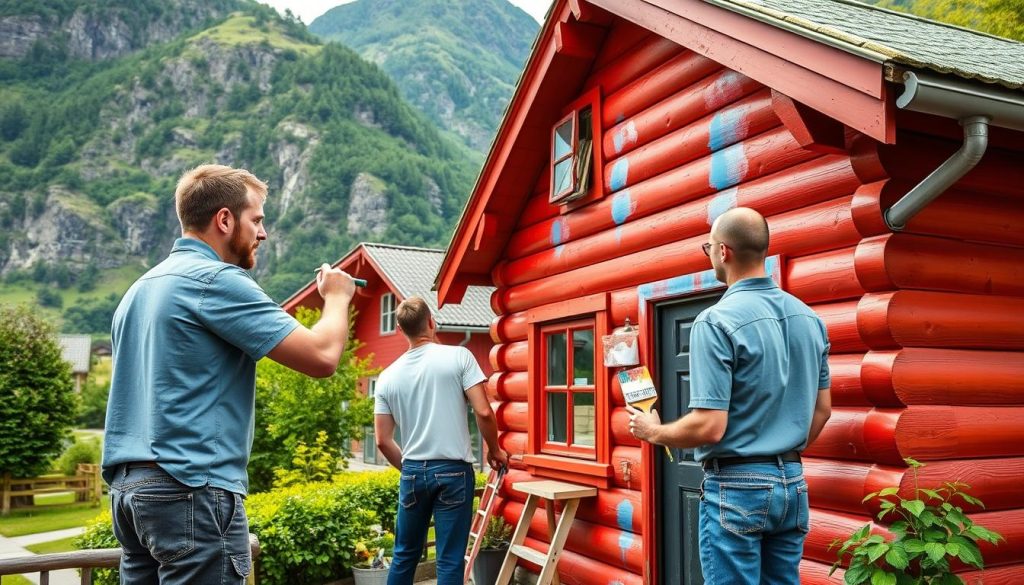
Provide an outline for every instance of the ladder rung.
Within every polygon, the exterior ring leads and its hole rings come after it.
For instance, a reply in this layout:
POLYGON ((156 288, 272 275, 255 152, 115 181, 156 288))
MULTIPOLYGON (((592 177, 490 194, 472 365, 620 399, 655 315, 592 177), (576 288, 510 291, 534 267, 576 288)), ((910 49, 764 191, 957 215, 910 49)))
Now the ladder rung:
POLYGON ((478 509, 476 513, 482 516, 486 516, 487 514, 487 510, 482 509, 478 509))
POLYGON ((468 562, 470 560, 470 556, 469 555, 465 555, 464 558, 464 560, 468 562))
POLYGON ((479 536, 479 533, 473 532, 471 531, 469 534, 471 537, 476 538, 479 536))
POLYGON ((547 555, 546 555, 528 547, 521 545, 513 545, 510 549, 511 554, 540 566, 543 568, 547 563, 547 555))
POLYGON ((495 483, 489 483, 485 485, 488 488, 495 489, 499 486, 495 483))

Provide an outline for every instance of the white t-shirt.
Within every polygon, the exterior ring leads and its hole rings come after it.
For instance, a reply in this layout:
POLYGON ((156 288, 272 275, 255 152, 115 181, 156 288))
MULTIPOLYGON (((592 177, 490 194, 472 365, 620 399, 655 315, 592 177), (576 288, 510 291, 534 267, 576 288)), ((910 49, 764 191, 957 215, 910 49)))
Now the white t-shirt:
POLYGON ((452 460, 475 461, 469 434, 465 391, 486 379, 472 353, 465 347, 429 343, 407 351, 381 373, 377 381, 374 414, 392 414, 401 435, 403 445, 402 454, 404 460, 452 460))

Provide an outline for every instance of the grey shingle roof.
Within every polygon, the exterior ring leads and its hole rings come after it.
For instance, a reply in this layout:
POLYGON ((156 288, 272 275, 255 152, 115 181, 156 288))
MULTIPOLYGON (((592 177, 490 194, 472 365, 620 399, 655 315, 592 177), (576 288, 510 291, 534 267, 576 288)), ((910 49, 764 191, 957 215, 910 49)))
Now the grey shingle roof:
POLYGON ((469 286, 460 304, 447 304, 439 311, 437 307, 437 294, 431 289, 442 262, 444 251, 440 250, 368 243, 363 243, 363 247, 384 272, 388 279, 393 283, 404 298, 414 295, 418 295, 425 299, 439 327, 489 327, 495 316, 490 305, 490 300, 494 287, 469 286))
POLYGON ((82 373, 86 374, 90 371, 91 359, 91 337, 87 335, 83 335, 61 334, 58 340, 62 350, 62 357, 71 364, 73 373, 77 374, 82 373))
POLYGON ((711 3, 818 40, 847 50, 858 49, 883 55, 887 62, 998 84, 1013 89, 1024 87, 1024 43, 985 34, 850 0, 706 0, 711 3))

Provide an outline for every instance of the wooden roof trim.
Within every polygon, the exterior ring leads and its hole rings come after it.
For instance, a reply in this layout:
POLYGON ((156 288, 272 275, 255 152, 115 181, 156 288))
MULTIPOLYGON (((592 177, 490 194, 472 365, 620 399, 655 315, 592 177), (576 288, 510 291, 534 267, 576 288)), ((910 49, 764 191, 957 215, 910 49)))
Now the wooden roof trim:
POLYGON ((550 10, 549 16, 539 34, 533 50, 499 127, 494 141, 447 249, 434 285, 439 309, 447 302, 460 302, 465 286, 454 287, 457 268, 473 242, 480 221, 502 169, 510 154, 530 108, 539 92, 539 88, 555 55, 555 32, 571 13, 568 3, 564 0, 557 0, 550 10))
POLYGON ((895 143, 895 123, 881 64, 724 9, 696 0, 590 0, 595 4, 780 92, 884 143, 895 143))

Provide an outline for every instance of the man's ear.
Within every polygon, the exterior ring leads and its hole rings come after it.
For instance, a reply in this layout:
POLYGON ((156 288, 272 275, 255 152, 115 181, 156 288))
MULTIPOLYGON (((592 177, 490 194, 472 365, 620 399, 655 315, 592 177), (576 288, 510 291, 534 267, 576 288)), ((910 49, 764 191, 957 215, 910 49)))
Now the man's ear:
POLYGON ((227 207, 219 209, 214 218, 214 223, 217 230, 227 235, 233 234, 233 229, 235 218, 231 211, 227 207))

